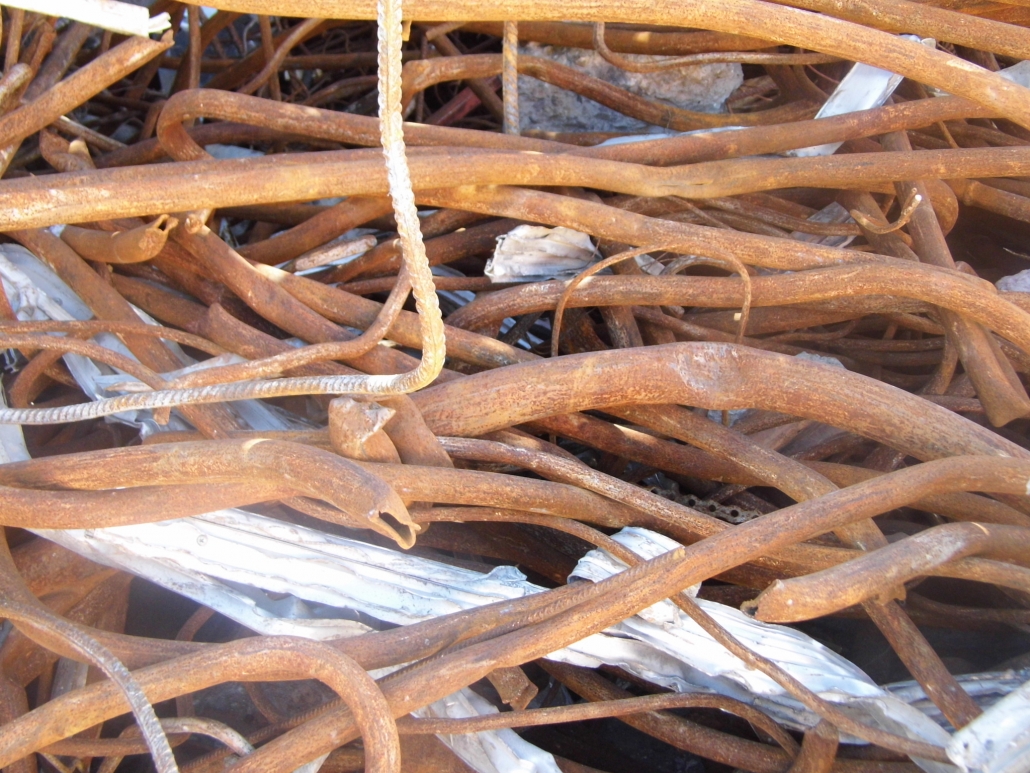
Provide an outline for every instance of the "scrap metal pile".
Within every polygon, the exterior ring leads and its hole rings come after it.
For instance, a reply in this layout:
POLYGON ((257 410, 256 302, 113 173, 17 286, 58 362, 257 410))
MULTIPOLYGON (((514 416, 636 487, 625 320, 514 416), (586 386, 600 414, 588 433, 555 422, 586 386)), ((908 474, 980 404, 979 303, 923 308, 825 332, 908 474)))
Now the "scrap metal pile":
POLYGON ((13 771, 387 771, 749 773, 1023 773, 1030 770, 1030 396, 1030 6, 1023 0, 707 0, 703 2, 419 0, 217 0, 215 8, 158 0, 148 9, 107 0, 21 0, 3 8, 0 92, 0 350, 4 350, 0 447, 0 767, 13 771))

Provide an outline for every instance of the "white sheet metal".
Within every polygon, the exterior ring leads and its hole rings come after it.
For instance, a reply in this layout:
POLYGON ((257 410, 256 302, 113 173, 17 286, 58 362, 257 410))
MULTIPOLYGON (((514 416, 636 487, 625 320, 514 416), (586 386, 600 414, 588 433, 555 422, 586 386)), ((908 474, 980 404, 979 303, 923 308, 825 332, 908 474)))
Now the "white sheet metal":
POLYGON ((114 0, 5 0, 4 5, 58 18, 66 18, 118 33, 145 37, 153 33, 162 32, 170 27, 169 13, 162 13, 151 18, 147 7, 114 0))
POLYGON ((982 773, 1025 773, 1030 770, 1030 680, 1012 692, 954 735, 947 747, 948 756, 964 771, 978 771, 982 773))
MULTIPOLYGON (((868 64, 858 63, 853 66, 815 116, 818 119, 882 106, 903 80, 903 76, 868 64)), ((787 154, 799 157, 832 155, 844 142, 838 142, 794 150, 787 154)), ((931 38, 922 39, 914 35, 900 35, 903 39, 920 42, 930 48, 936 47, 936 41, 931 38)))
MULTIPOLYGON (((61 278, 35 255, 19 245, 0 244, 0 282, 19 320, 52 321, 91 320, 93 313, 61 278)), ((129 391, 136 391, 144 386, 133 377, 119 370, 75 354, 66 354, 63 359, 72 375, 85 393, 95 400, 120 393, 115 387, 120 384, 128 385, 129 391)), ((229 402, 227 407, 253 429, 270 431, 277 430, 306 429, 310 426, 290 414, 261 400, 229 402)), ((149 410, 137 411, 132 409, 108 418, 138 428, 144 437, 160 431, 191 430, 191 425, 174 409, 168 424, 159 426, 149 410)), ((91 339, 100 345, 132 360, 136 359, 117 335, 102 333, 91 339)), ((174 342, 163 341, 182 364, 184 370, 209 367, 210 363, 199 363, 191 358, 174 342)), ((134 307, 135 312, 146 324, 156 324, 155 320, 141 310, 134 307)), ((165 374, 170 378, 182 371, 165 374)))

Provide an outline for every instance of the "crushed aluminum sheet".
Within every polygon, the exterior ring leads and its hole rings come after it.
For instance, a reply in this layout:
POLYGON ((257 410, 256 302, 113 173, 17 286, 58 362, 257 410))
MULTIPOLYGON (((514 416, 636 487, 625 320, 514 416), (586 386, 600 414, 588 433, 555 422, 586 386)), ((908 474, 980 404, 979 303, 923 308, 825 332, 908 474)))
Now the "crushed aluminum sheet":
MULTIPOLYGON (((903 76, 865 63, 858 63, 853 66, 815 116, 818 119, 882 106, 901 83, 903 76)), ((844 142, 837 142, 790 151, 787 155, 804 157, 832 155, 844 142)), ((917 41, 930 48, 936 48, 936 41, 931 38, 922 39, 914 35, 900 35, 903 39, 917 41)))
POLYGON ((497 238, 497 245, 492 258, 488 261, 484 273, 494 282, 531 282, 546 279, 571 278, 593 263, 597 251, 589 235, 566 227, 549 228, 541 226, 521 225, 497 238))
MULTIPOLYGON (((437 736, 461 759, 477 771, 496 771, 500 773, 562 773, 553 756, 525 740, 510 728, 495 731, 455 735, 437 736)), ((468 688, 463 688, 457 692, 412 713, 417 718, 463 718, 496 714, 498 709, 468 688)))
POLYGON ((955 734, 947 747, 948 756, 964 771, 978 771, 982 773, 1026 773, 1030 768, 1030 680, 1002 699, 955 734))
MULTIPOLYGON (((1000 671, 955 675, 956 679, 966 693, 970 695, 982 709, 989 709, 1030 679, 1030 667, 1000 671)), ((908 681, 885 685, 885 689, 911 705, 915 706, 950 731, 954 729, 938 708, 926 695, 921 685, 914 681, 908 681)))
MULTIPOLYGON (((303 605, 351 609, 391 624, 406 624, 497 601, 542 591, 513 567, 500 567, 483 574, 236 510, 225 510, 193 518, 91 530, 39 531, 41 535, 101 563, 131 571, 188 596, 205 587, 252 588, 252 596, 289 593, 303 605), (197 579, 190 587, 180 581, 184 574, 197 579)), ((717 692, 754 705, 789 726, 800 730, 814 725, 818 720, 765 675, 752 670, 719 645, 668 600, 608 629, 551 654, 549 658, 584 666, 617 665, 659 685, 683 692, 717 692)), ((741 642, 771 658, 808 687, 877 726, 941 744, 948 743, 949 734, 923 714, 876 685, 855 666, 796 629, 758 622, 732 608, 712 602, 697 602, 741 642)), ((670 549, 677 543, 647 530, 628 528, 614 537, 647 559, 670 549)), ((596 581, 621 570, 622 564, 601 551, 591 551, 579 564, 572 577, 596 581)), ((250 616, 245 623, 261 632, 271 632, 268 623, 250 616)), ((205 589, 202 602, 219 610, 220 599, 205 589)), ((951 768, 937 765, 925 769, 939 771, 951 768)), ((225 613, 240 614, 234 606, 225 613)))

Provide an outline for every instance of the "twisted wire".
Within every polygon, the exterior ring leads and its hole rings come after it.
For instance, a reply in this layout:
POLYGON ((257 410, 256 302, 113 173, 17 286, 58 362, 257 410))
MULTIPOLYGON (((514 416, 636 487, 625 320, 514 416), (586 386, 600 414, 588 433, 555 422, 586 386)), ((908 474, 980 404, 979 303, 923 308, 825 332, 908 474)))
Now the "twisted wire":
POLYGON ((519 98, 518 93, 518 21, 505 21, 503 25, 502 70, 503 114, 503 130, 505 134, 520 134, 519 98))

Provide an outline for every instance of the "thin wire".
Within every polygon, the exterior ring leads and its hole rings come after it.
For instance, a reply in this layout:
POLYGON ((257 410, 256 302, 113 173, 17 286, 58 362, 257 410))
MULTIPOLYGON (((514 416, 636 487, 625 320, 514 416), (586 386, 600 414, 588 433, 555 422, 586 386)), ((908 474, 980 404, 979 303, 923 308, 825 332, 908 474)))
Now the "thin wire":
POLYGON ((742 262, 731 254, 719 250, 720 255, 707 257, 699 256, 689 256, 678 258, 665 267, 661 275, 673 275, 692 265, 700 263, 719 265, 724 263, 728 264, 732 270, 740 275, 744 288, 744 296, 740 312, 736 318, 738 322, 738 329, 735 339, 735 343, 739 344, 743 342, 752 304, 752 286, 750 274, 742 262))
POLYGON ((903 207, 896 221, 884 225, 877 223, 858 209, 850 211, 852 218, 859 224, 861 228, 874 234, 883 235, 899 230, 907 224, 922 201, 922 197, 913 187, 907 202, 903 207))
POLYGON ((560 333, 565 307, 577 287, 587 278, 612 265, 650 252, 675 250, 677 245, 651 245, 623 252, 609 257, 589 266, 569 281, 556 305, 552 324, 551 357, 556 357, 559 352, 560 333))
POLYGON ((6 541, 0 538, 0 613, 9 619, 29 638, 52 650, 53 638, 59 639, 63 645, 79 654, 84 660, 100 669, 121 691, 135 719, 151 755, 158 773, 180 773, 173 752, 153 707, 136 679, 123 663, 86 631, 50 610, 34 597, 18 575, 6 541))
POLYGON ((628 72, 641 73, 653 73, 706 64, 729 63, 772 65, 804 65, 823 64, 841 61, 840 57, 821 53, 721 52, 710 52, 672 58, 662 58, 651 61, 643 61, 633 60, 612 51, 605 42, 605 23, 597 22, 594 26, 594 47, 598 54, 606 61, 628 72))

